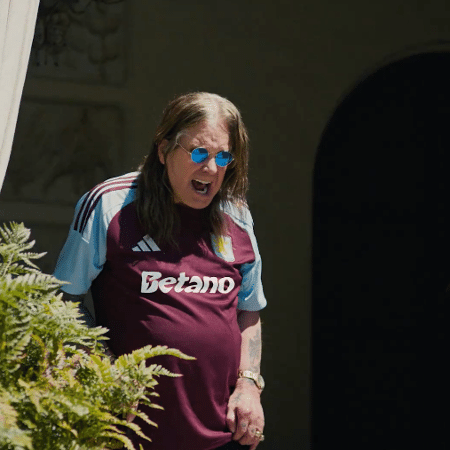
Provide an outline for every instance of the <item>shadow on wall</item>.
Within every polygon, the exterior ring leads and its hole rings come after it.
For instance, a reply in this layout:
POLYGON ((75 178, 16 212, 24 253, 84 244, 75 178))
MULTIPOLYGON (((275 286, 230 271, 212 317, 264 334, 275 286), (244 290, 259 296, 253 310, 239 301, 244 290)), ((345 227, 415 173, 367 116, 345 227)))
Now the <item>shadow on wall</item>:
POLYGON ((314 185, 313 264, 313 415, 312 436, 313 448, 320 450, 336 446, 386 450, 406 448, 405 442, 417 439, 417 420, 424 414, 417 408, 417 398, 424 387, 418 375, 425 362, 420 358, 430 345, 434 347, 445 327, 439 317, 446 288, 450 281, 450 210, 447 199, 450 195, 450 159, 448 127, 450 120, 450 53, 428 53, 412 56, 384 67, 357 86, 336 110, 323 136, 316 161, 314 185), (428 335, 430 320, 435 324, 432 342, 428 335))

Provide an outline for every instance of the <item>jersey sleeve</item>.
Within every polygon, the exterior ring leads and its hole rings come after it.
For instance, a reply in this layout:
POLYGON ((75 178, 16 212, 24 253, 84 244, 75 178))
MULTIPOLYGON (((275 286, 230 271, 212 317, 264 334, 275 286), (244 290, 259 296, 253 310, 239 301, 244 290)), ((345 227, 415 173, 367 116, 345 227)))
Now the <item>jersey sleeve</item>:
POLYGON ((89 192, 81 198, 76 207, 73 221, 66 241, 59 256, 53 276, 62 281, 68 281, 70 284, 62 286, 63 291, 73 295, 79 295, 86 294, 90 287, 92 282, 98 275, 101 271, 106 260, 106 240, 107 226, 105 218, 102 212, 102 204, 100 201, 90 215, 85 224, 83 221, 83 208, 86 202, 89 192))
POLYGON ((250 212, 247 207, 240 208, 227 204, 224 209, 226 213, 230 215, 236 223, 246 231, 250 239, 255 257, 254 261, 241 266, 240 271, 242 278, 242 283, 238 295, 238 304, 237 308, 241 310, 252 311, 258 311, 264 308, 267 304, 263 289, 262 280, 262 262, 257 243, 256 237, 254 233, 253 220, 250 212))

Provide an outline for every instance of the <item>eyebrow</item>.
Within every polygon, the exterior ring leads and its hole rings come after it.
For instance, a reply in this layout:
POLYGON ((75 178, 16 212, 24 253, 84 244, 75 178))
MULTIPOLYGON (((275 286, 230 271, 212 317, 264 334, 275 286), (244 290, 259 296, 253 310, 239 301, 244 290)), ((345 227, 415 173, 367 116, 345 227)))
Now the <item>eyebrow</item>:
POLYGON ((221 152, 223 151, 227 152, 232 153, 231 150, 227 149, 222 149, 215 152, 214 153, 209 150, 208 149, 206 146, 200 145, 196 145, 198 146, 191 146, 188 151, 191 152, 197 148, 203 148, 207 150, 210 156, 211 155, 216 155, 221 152))

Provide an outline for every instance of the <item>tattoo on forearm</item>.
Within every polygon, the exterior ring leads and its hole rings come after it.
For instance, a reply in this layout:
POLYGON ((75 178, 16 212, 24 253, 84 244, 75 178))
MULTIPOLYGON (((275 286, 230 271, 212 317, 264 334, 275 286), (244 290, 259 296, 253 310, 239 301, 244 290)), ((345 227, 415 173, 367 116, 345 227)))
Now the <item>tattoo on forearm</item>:
POLYGON ((253 337, 249 341, 249 353, 251 368, 252 371, 259 371, 260 367, 261 357, 261 331, 262 330, 258 329, 253 337))

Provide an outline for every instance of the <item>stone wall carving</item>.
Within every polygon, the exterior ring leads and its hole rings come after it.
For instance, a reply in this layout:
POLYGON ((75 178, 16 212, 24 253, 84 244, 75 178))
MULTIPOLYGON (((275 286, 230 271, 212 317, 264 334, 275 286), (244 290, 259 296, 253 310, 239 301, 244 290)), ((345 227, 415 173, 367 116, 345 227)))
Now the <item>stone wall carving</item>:
POLYGON ((120 172, 120 166, 123 149, 123 133, 124 123, 122 110, 118 106, 28 101, 23 101, 18 121, 16 135, 4 187, 2 193, 2 200, 17 202, 32 202, 41 204, 64 205, 73 205, 80 196, 99 182, 120 172))
POLYGON ((41 0, 29 68, 29 76, 65 80, 107 84, 122 84, 125 79, 125 2, 121 0, 41 0))

